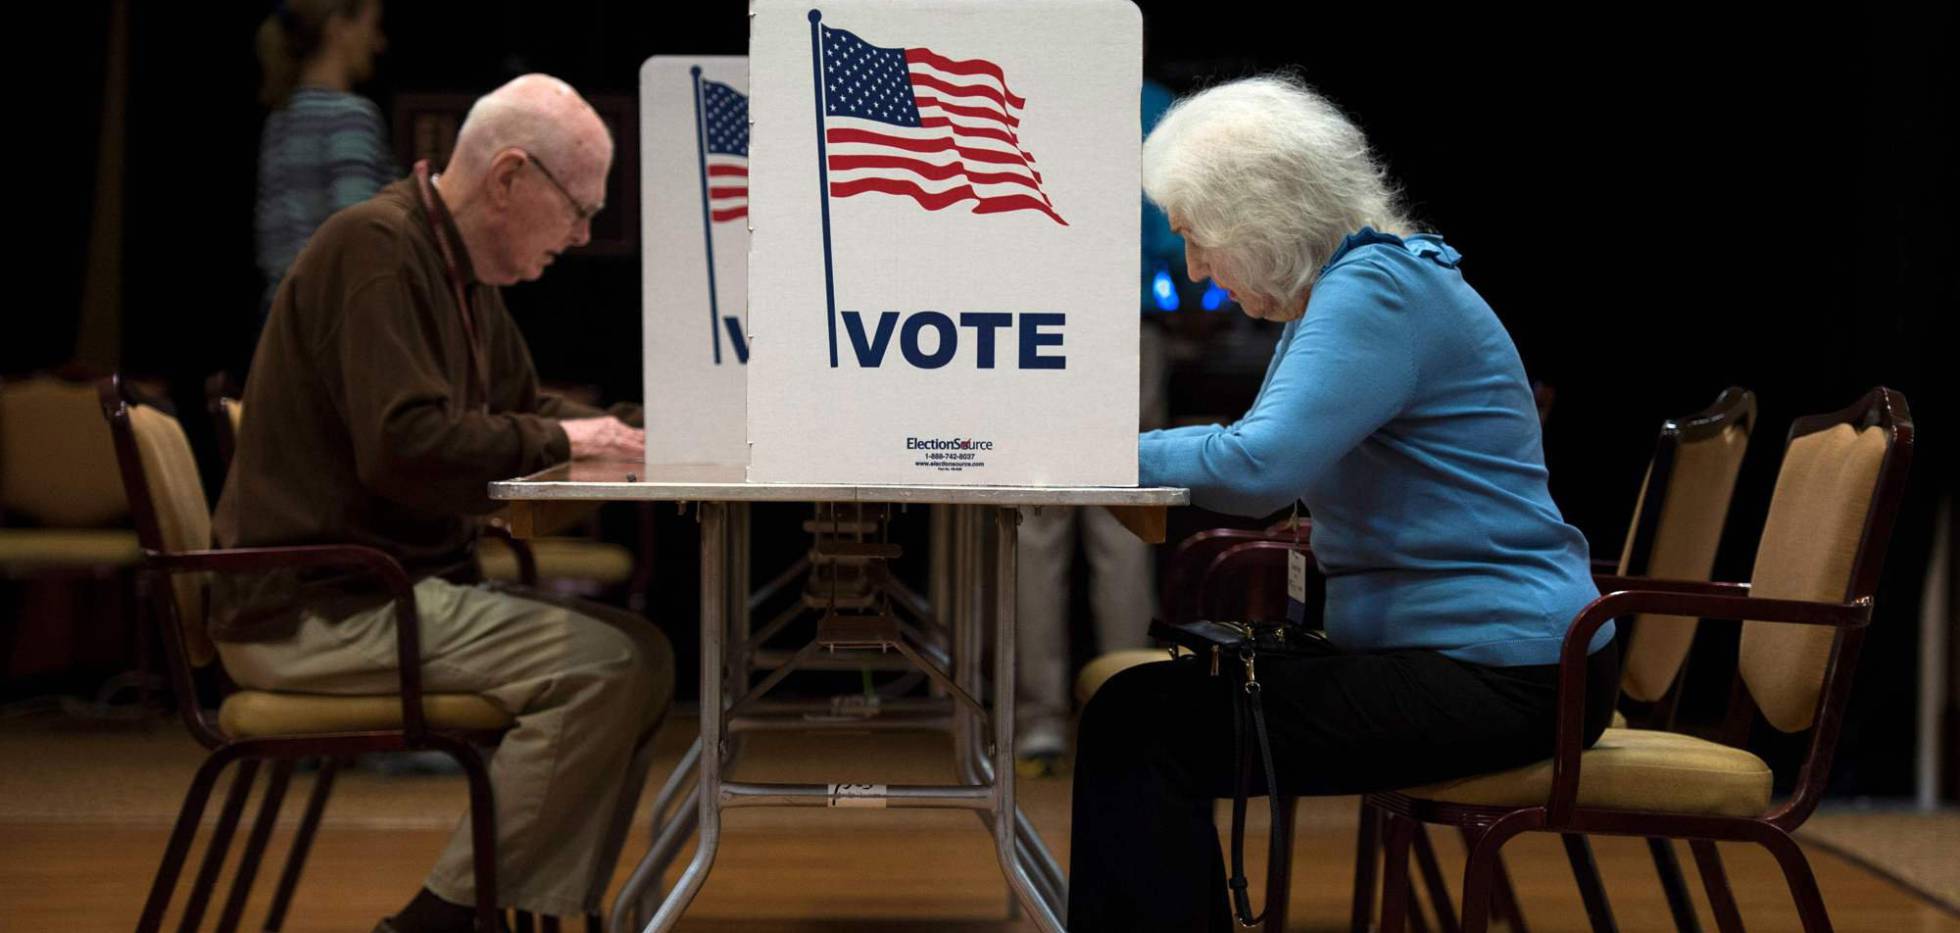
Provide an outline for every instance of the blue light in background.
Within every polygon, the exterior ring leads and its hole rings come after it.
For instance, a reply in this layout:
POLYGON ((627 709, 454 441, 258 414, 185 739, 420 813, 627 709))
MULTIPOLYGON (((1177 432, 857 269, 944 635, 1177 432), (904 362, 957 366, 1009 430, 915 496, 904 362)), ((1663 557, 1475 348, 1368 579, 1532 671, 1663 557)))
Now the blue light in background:
POLYGON ((1228 300, 1228 292, 1213 281, 1207 279, 1207 288, 1202 299, 1202 308, 1207 311, 1215 311, 1221 308, 1228 300))
POLYGON ((1155 272, 1152 283, 1152 292, 1157 308, 1161 311, 1170 312, 1178 310, 1180 305, 1179 297, 1173 281, 1168 270, 1160 267, 1155 272))

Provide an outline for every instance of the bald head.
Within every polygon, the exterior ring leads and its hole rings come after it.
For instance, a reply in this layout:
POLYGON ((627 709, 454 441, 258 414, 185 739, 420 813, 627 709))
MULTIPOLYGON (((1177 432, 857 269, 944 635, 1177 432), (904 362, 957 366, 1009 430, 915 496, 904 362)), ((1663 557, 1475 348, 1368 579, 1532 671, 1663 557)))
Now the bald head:
POLYGON ((521 75, 479 99, 470 109, 459 132, 446 174, 473 182, 482 176, 498 153, 514 148, 524 150, 550 166, 554 174, 584 176, 603 175, 612 158, 613 146, 609 131, 589 103, 565 82, 545 74, 521 75))
POLYGON ((589 103, 565 82, 547 75, 529 74, 513 80, 476 101, 464 120, 448 165, 435 184, 456 223, 479 279, 498 285, 537 278, 562 252, 590 241, 590 219, 602 206, 614 147, 608 129, 589 103))

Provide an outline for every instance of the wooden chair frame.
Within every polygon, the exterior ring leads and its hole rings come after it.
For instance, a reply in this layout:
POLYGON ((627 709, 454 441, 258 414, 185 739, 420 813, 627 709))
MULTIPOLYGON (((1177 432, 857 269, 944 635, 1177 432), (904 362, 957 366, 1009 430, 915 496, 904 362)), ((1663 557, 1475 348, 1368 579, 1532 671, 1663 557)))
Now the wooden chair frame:
POLYGON ((263 930, 280 929, 332 786, 338 759, 371 752, 432 749, 446 753, 461 764, 468 782, 478 925, 484 931, 498 930, 494 797, 486 765, 472 742, 496 739, 498 735, 431 729, 423 712, 418 619, 411 582, 400 564, 383 551, 354 544, 172 551, 164 541, 148 479, 145 475, 120 376, 100 382, 100 399, 114 439, 122 478, 144 555, 139 586, 162 630, 172 685, 185 726, 211 752, 196 772, 171 834, 137 927, 139 933, 159 930, 215 782, 228 765, 239 763, 182 915, 180 931, 195 931, 206 910, 261 761, 272 761, 269 782, 217 926, 222 932, 236 929, 295 763, 304 758, 324 758, 278 885, 263 930), (403 727, 396 730, 240 738, 228 735, 200 706, 171 579, 179 573, 252 573, 283 569, 328 567, 360 569, 378 579, 394 600, 403 727))
MULTIPOLYGON (((1662 423, 1629 549, 1628 577, 1645 576, 1651 559, 1676 456, 1682 445, 1708 440, 1737 427, 1752 429, 1758 410, 1753 392, 1730 386, 1706 410, 1662 423)), ((1217 592, 1248 590, 1255 580, 1284 573, 1286 552, 1306 548, 1306 527, 1295 537, 1278 526, 1264 532, 1243 532, 1227 529, 1198 533, 1181 544, 1171 564, 1172 572, 1214 553, 1205 567, 1195 596, 1179 596, 1195 605, 1196 617, 1218 617, 1220 608, 1210 602, 1217 592)), ((1377 855, 1383 840, 1383 815, 1364 797, 1360 810, 1350 927, 1356 933, 1371 929, 1375 906, 1377 855)), ((1573 834, 1562 839, 1593 928, 1605 931, 1617 927, 1586 836, 1573 834)), ((1650 854, 1678 930, 1695 933, 1700 929, 1674 849, 1666 839, 1648 839, 1650 854)), ((1458 927, 1451 896, 1427 833, 1418 825, 1410 842, 1440 931, 1454 931, 1458 927)), ((1493 862, 1494 914, 1520 933, 1526 930, 1525 918, 1501 858, 1493 862)), ((1269 930, 1284 929, 1290 864, 1281 863, 1268 872, 1269 930)), ((1636 726, 1661 729, 1672 723, 1683 677, 1677 670, 1673 686, 1636 726)), ((1273 795, 1271 802, 1290 818, 1296 801, 1289 795, 1273 795)), ((1412 897, 1404 899, 1409 918, 1421 924, 1418 906, 1412 897)), ((1594 561, 1595 569, 1610 574, 1618 569, 1618 561, 1594 561)), ((1173 606, 1170 585, 1183 586, 1181 575, 1167 583, 1165 605, 1173 606)), ((1310 591, 1307 604, 1314 607, 1319 602, 1310 591)), ((1466 830, 1466 850, 1474 842, 1466 830)), ((1291 821, 1280 823, 1290 835, 1291 821)))
MULTIPOLYGON (((1889 437, 1842 602, 1754 598, 1748 584, 1688 582, 1622 577, 1601 577, 1603 595, 1578 613, 1561 646, 1552 784, 1545 804, 1517 808, 1451 804, 1391 792, 1366 795, 1367 801, 1389 813, 1383 930, 1392 933, 1403 929, 1402 899, 1409 882, 1406 864, 1409 845, 1418 822, 1458 825, 1475 838, 1465 867, 1462 930, 1483 933, 1489 923, 1493 868, 1502 845, 1519 834, 1532 831, 1687 839, 1696 857, 1719 928, 1726 933, 1743 928, 1713 843, 1717 841, 1755 842, 1770 851, 1784 873, 1806 933, 1831 930, 1829 917, 1806 859, 1791 834, 1821 802, 1894 520, 1903 497, 1914 429, 1904 396, 1882 386, 1842 411, 1796 419, 1788 438, 1792 440, 1842 424, 1884 429, 1889 437), (1830 627, 1835 630, 1794 795, 1759 817, 1733 817, 1584 807, 1577 804, 1582 751, 1587 647, 1593 634, 1611 619, 1644 612, 1722 620, 1749 620, 1830 627)), ((1738 748, 1746 741, 1758 710, 1738 673, 1721 741, 1738 748)))
MULTIPOLYGON (((1632 530, 1625 577, 1647 577, 1677 454, 1684 445, 1711 440, 1734 428, 1752 433, 1757 419, 1757 404, 1753 392, 1734 386, 1725 389, 1708 408, 1682 419, 1669 419, 1663 423, 1649 468, 1649 478, 1637 511, 1637 520, 1632 530)), ((1672 840, 1649 837, 1646 842, 1678 933, 1700 933, 1701 929, 1672 840)), ((1617 928, 1586 837, 1569 834, 1562 839, 1577 879, 1591 924, 1596 931, 1617 928)), ((1665 729, 1673 728, 1689 659, 1684 659, 1669 688, 1653 705, 1628 719, 1634 728, 1665 729)), ((1617 562, 1608 561, 1603 569, 1595 562, 1596 578, 1618 575, 1617 562)), ((1623 619, 1619 624, 1629 628, 1620 634, 1622 644, 1631 644, 1633 619, 1623 619)), ((1719 856, 1711 850, 1708 857, 1719 865, 1719 856)))

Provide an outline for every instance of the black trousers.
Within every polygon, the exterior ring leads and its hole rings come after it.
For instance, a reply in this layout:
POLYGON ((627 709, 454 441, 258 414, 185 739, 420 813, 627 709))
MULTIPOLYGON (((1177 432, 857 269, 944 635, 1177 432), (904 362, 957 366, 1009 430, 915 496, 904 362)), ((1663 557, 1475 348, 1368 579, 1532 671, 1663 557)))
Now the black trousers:
MULTIPOLYGON (((1234 677, 1209 675, 1207 665, 1188 659, 1139 666, 1119 673, 1102 687, 1082 714, 1074 776, 1068 919, 1070 933, 1232 930, 1222 852, 1213 818, 1213 800, 1233 795, 1237 775, 1233 731, 1234 677)), ((1520 766, 1551 757, 1556 701, 1556 666, 1489 667, 1457 661, 1426 649, 1347 655, 1328 649, 1326 656, 1260 659, 1257 666, 1278 782, 1294 795, 1342 795, 1402 788, 1520 766)), ((1588 667, 1587 745, 1593 744, 1608 723, 1618 691, 1618 651, 1611 645, 1593 654, 1588 667)), ((1255 774, 1252 793, 1264 794, 1264 774, 1255 774)))

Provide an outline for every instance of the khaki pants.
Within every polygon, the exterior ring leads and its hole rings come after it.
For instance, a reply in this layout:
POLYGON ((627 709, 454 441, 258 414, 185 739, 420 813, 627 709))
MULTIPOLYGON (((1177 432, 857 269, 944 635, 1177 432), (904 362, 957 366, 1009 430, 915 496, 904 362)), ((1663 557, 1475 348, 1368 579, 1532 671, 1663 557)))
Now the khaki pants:
MULTIPOLYGON (((645 618, 605 606, 521 589, 458 585, 431 578, 416 584, 425 692, 481 694, 507 709, 517 720, 489 763, 497 816, 499 905, 557 917, 598 911, 650 765, 652 732, 673 697, 673 652, 666 638, 645 618)), ((253 689, 332 694, 390 694, 398 689, 393 609, 382 607, 335 621, 306 614, 292 639, 261 643, 219 643, 224 670, 239 684, 253 689)), ((470 823, 463 819, 425 883, 431 891, 454 904, 474 903, 470 823)))

